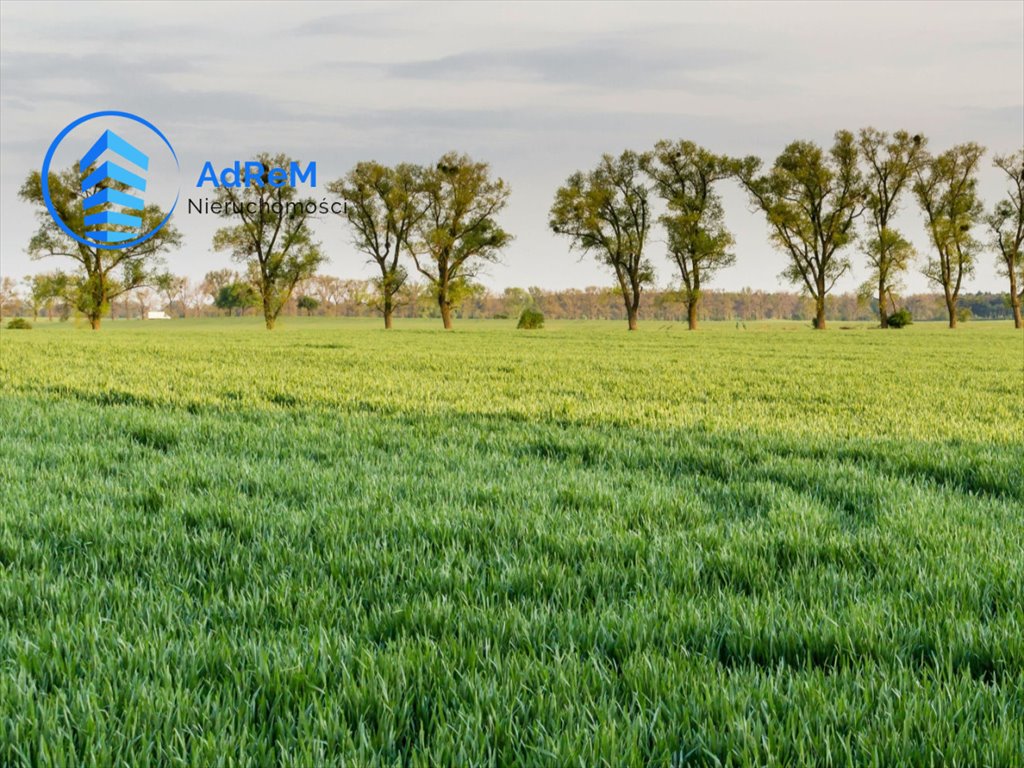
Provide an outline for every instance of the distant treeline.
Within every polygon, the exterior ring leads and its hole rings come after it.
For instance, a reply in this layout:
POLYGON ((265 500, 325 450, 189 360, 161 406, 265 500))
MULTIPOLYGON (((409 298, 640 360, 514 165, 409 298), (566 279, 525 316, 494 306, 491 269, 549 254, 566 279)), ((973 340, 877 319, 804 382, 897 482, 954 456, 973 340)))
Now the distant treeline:
MULTIPOLYGON (((141 287, 110 303, 110 319, 144 318, 156 310, 178 318, 260 315, 260 308, 255 292, 239 295, 240 275, 227 269, 210 273, 198 284, 185 277, 172 277, 159 288, 141 287)), ((509 288, 497 293, 478 287, 452 308, 455 318, 492 319, 517 318, 526 306, 540 310, 547 319, 600 320, 624 320, 627 315, 618 289, 594 286, 551 291, 540 287, 509 288)), ((816 310, 813 298, 793 292, 746 289, 738 291, 704 291, 699 309, 700 321, 812 320, 816 310)), ((281 310, 284 315, 367 317, 380 315, 373 281, 318 275, 298 283, 293 295, 281 310)), ((27 278, 21 286, 6 278, 0 296, 0 315, 68 320, 74 310, 62 299, 32 292, 36 276, 27 278)), ((646 292, 640 314, 645 320, 688 322, 688 304, 677 290, 656 289, 646 292)), ((1007 320, 1013 317, 1008 294, 978 292, 961 296, 960 303, 964 319, 1007 320)), ((825 307, 828 320, 846 321, 878 319, 877 300, 853 293, 829 294, 825 307)), ((432 292, 424 285, 411 282, 404 287, 401 302, 396 304, 393 315, 400 318, 440 318, 440 310, 432 292)), ((901 299, 916 321, 943 320, 947 318, 944 297, 936 292, 906 295, 901 299)))

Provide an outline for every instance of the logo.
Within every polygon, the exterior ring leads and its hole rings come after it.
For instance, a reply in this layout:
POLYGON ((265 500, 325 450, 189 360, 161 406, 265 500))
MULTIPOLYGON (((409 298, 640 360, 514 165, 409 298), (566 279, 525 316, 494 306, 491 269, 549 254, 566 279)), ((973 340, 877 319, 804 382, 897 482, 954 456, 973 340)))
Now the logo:
POLYGON ((47 209, 59 227, 76 241, 90 247, 110 250, 126 248, 146 242, 166 225, 178 202, 177 174, 180 169, 176 153, 166 136, 150 122, 134 114, 120 111, 102 111, 86 115, 72 122, 57 135, 47 151, 41 171, 42 193, 47 209), (78 163, 81 197, 81 217, 75 216, 72 222, 64 221, 53 202, 49 177, 51 166, 62 168, 78 163), (147 200, 168 211, 158 223, 145 231, 143 211, 147 200), (147 191, 148 179, 156 165, 160 170, 158 188, 147 191))

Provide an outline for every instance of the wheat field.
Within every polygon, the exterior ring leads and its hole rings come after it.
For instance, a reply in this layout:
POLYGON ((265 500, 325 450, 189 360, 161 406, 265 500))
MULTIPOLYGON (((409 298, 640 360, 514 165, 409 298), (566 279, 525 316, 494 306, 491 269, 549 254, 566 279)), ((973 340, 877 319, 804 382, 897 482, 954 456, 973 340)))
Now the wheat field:
POLYGON ((289 766, 566 765, 1009 766, 1024 764, 1024 340, 1007 324, 969 323, 954 332, 930 323, 888 332, 853 323, 821 333, 797 323, 712 324, 696 334, 671 324, 553 323, 541 331, 515 331, 513 321, 462 321, 448 334, 434 320, 401 321, 388 333, 369 320, 297 318, 268 334, 252 319, 107 323, 99 333, 45 320, 30 331, 0 332, 0 763, 12 766, 289 766))

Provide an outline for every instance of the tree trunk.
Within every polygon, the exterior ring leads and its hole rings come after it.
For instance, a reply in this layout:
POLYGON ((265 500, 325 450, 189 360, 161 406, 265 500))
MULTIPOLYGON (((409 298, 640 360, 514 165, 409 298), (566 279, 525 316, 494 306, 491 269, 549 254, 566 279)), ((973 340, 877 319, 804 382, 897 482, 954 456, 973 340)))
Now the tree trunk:
POLYGON ((956 299, 948 297, 946 299, 947 308, 949 319, 949 328, 953 329, 957 328, 957 304, 956 299))
POLYGON ((271 309, 269 295, 269 291, 265 289, 263 293, 263 307, 266 329, 269 330, 273 330, 276 319, 271 309))
POLYGON ((1022 322, 1021 300, 1015 275, 1011 267, 1010 272, 1010 297, 1014 320, 1014 327, 1017 329, 1024 327, 1024 322, 1022 322))
POLYGON ((96 331, 100 330, 101 318, 98 314, 94 315, 90 315, 88 319, 92 330, 96 331))
POLYGON ((824 295, 819 295, 816 299, 816 309, 815 328, 818 330, 826 330, 825 304, 825 299, 824 295))
POLYGON ((688 300, 688 322, 689 330, 697 330, 697 311, 698 301, 695 297, 688 300))
POLYGON ((627 307, 628 329, 629 331, 633 331, 637 330, 638 324, 638 313, 635 307, 631 306, 627 307))
POLYGON ((393 309, 389 307, 385 309, 384 316, 384 321, 385 329, 392 329, 392 317, 393 309))
POLYGON ((884 329, 889 327, 888 315, 885 308, 885 284, 883 280, 880 279, 878 289, 878 309, 880 321, 880 327, 884 329))
POLYGON ((446 330, 451 330, 452 326, 451 313, 451 304, 446 299, 446 297, 439 293, 439 299, 438 297, 440 311, 442 316, 443 325, 446 330))

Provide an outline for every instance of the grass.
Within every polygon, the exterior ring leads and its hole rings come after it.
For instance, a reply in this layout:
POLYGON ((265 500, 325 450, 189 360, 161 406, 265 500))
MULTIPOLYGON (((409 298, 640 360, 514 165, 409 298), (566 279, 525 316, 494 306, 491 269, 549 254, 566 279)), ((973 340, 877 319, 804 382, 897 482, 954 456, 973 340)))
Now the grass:
POLYGON ((697 334, 654 322, 629 335, 619 323, 550 322, 543 331, 516 332, 513 321, 461 322, 447 335, 433 321, 403 321, 388 334, 369 321, 299 319, 269 334, 249 320, 108 323, 98 335, 57 322, 0 338, 0 765, 411 765, 1020 765, 1024 758, 1024 337, 1002 324, 968 324, 954 332, 925 323, 886 333, 858 323, 819 334, 794 323, 714 324, 697 334))

